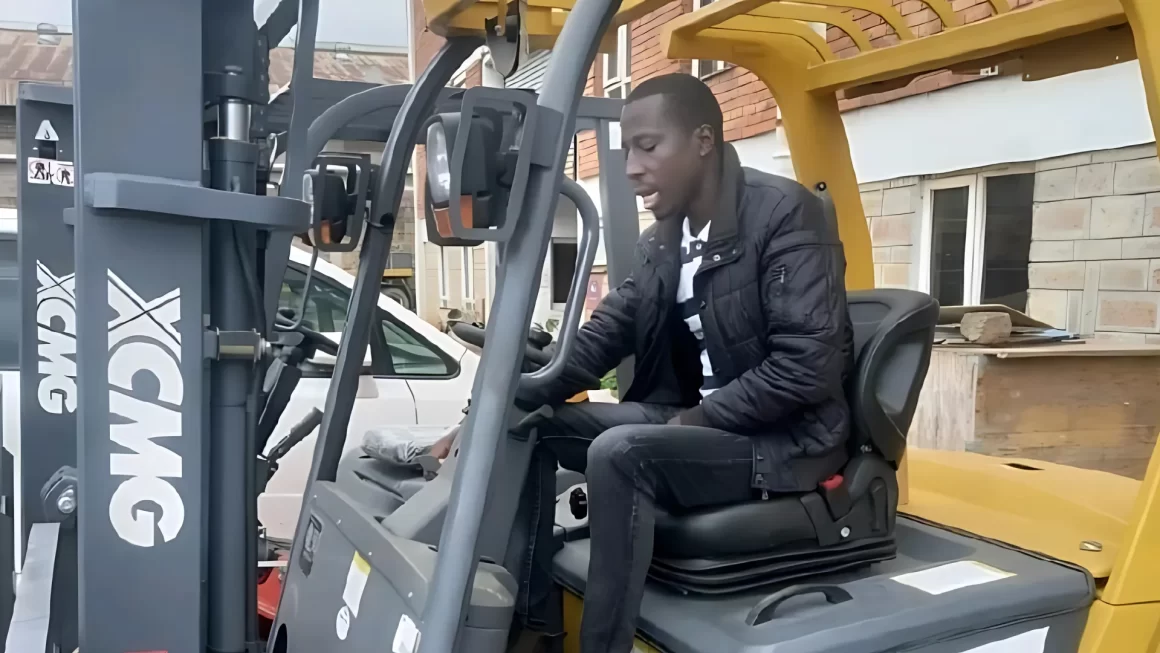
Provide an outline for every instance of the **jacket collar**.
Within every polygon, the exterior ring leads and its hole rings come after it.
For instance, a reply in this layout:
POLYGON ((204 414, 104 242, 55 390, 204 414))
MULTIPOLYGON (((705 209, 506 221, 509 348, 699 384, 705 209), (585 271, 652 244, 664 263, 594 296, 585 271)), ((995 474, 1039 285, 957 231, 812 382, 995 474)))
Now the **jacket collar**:
MULTIPOLYGON (((723 167, 718 211, 711 221, 708 246, 712 248, 722 241, 732 241, 736 239, 738 231, 738 218, 744 183, 744 172, 741 166, 737 152, 731 144, 725 143, 723 149, 723 167)), ((660 227, 663 242, 673 250, 681 241, 683 217, 674 217, 670 219, 662 220, 660 227)))

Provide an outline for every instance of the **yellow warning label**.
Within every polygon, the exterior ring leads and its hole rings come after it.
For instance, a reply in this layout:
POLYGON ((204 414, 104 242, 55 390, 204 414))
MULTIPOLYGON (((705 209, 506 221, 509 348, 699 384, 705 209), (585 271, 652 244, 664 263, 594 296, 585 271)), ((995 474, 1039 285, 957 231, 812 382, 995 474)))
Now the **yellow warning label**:
POLYGON ((354 617, 358 616, 361 601, 370 573, 370 564, 356 551, 353 555, 342 596, 344 602, 350 609, 354 617))

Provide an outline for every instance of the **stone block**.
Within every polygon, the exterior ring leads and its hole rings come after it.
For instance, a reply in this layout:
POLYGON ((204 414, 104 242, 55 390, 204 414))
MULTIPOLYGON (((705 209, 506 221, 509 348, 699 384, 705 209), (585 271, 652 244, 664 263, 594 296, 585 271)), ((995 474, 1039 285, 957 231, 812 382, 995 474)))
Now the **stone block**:
POLYGON ((872 247, 872 261, 877 264, 882 263, 890 263, 890 247, 872 247))
POLYGON ((1148 334, 1140 333, 1104 332, 1098 332, 1094 335, 1094 339, 1098 341, 1111 342, 1126 344, 1147 344, 1148 334))
POLYGON ((1056 262, 1034 263, 1029 264, 1028 269, 1029 287, 1037 289, 1073 290, 1082 290, 1084 286, 1085 270, 1085 263, 1081 261, 1070 261, 1068 262, 1056 262))
POLYGON ((1157 156, 1157 150, 1155 142, 1148 144, 1095 152, 1090 155, 1092 163, 1110 162, 1114 162, 1148 158, 1157 156))
POLYGON ((1117 162, 1115 166, 1114 193, 1120 195, 1156 192, 1160 191, 1160 160, 1153 156, 1151 158, 1117 162))
POLYGON ((1028 293, 1028 300, 1027 311, 1029 316, 1035 319, 1059 328, 1063 328, 1068 319, 1069 292, 1065 290, 1030 289, 1028 293))
POLYGON ((1080 199, 1035 204, 1033 212, 1033 240, 1076 240, 1089 238, 1092 199, 1080 199))
POLYGON ((1110 290, 1139 291, 1148 290, 1149 282, 1149 260, 1143 259, 1133 260, 1107 261, 1101 263, 1101 272, 1099 286, 1100 290, 1110 290))
POLYGON ((1138 292, 1100 291, 1099 296, 1099 310, 1097 320, 1097 331, 1145 332, 1154 333, 1160 330, 1158 319, 1160 315, 1160 293, 1138 292))
POLYGON ((1074 252, 1074 241, 1033 241, 1030 246, 1029 256, 1029 260, 1033 262, 1067 261, 1076 259, 1074 252))
POLYGON ((872 244, 877 247, 912 245, 912 215, 895 215, 872 218, 870 227, 872 244))
POLYGON ((1122 241, 1118 239, 1107 239, 1103 240, 1080 240, 1074 241, 1074 260, 1105 260, 1121 258, 1122 248, 1122 241))
POLYGON ((882 215, 883 190, 874 190, 872 191, 863 191, 861 194, 862 203, 864 210, 865 217, 874 217, 882 215))
POLYGON ((1081 153, 1037 161, 1036 164, 1036 171, 1044 171, 1074 167, 1091 163, 1093 154, 1089 153, 1081 153))
POLYGON ((890 248, 890 258, 892 263, 912 263, 912 246, 898 246, 890 248))
POLYGON ((908 288, 910 279, 910 266, 907 264, 885 264, 881 266, 882 268, 882 287, 908 288))
POLYGON ((1092 201, 1092 211, 1090 223, 1090 233, 1092 239, 1111 238, 1128 238, 1142 235, 1145 209, 1145 195, 1128 195, 1124 196, 1096 197, 1092 201))
POLYGON ((1067 320, 1064 328, 1074 333, 1079 333, 1082 328, 1082 316, 1084 295, 1083 291, 1068 291, 1067 320))
POLYGON ((1075 197, 1075 191, 1077 175, 1076 168, 1063 168, 1054 170, 1045 171, 1036 173, 1035 178, 1034 200, 1038 202, 1044 202, 1071 199, 1075 197))
POLYGON ((887 216, 891 216, 910 213, 914 211, 913 201, 915 192, 915 187, 911 186, 892 188, 883 191, 882 209, 881 214, 887 216))
POLYGON ((1122 249, 1122 258, 1126 259, 1147 258, 1160 258, 1160 236, 1147 236, 1145 237, 1124 239, 1122 249))
POLYGON ((1113 194, 1113 185, 1115 164, 1111 163, 1102 163, 1077 167, 1075 195, 1076 198, 1107 196, 1113 194))
POLYGON ((1149 270, 1148 274, 1149 280, 1148 290, 1153 291, 1160 291, 1160 259, 1153 259, 1149 261, 1149 270))
POLYGON ((1145 204, 1144 235, 1160 235, 1160 193, 1147 194, 1145 204))

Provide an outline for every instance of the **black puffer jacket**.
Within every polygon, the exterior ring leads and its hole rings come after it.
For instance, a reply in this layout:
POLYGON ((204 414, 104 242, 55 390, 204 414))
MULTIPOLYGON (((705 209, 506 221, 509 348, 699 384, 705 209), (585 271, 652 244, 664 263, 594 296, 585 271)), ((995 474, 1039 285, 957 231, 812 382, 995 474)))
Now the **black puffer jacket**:
MULTIPOLYGON (((819 198, 797 182, 741 167, 731 146, 726 149, 722 208, 712 221, 706 252, 693 284, 714 376, 724 384, 684 416, 682 421, 752 436, 755 449, 754 488, 778 492, 807 491, 840 469, 846 461, 851 414, 842 388, 853 369, 853 344, 844 283, 845 260, 835 225, 828 223, 819 198)), ((660 220, 641 235, 631 276, 608 294, 581 330, 567 373, 557 382, 537 393, 522 389, 517 396, 522 404, 557 403, 583 389, 579 372, 600 377, 630 355, 635 355, 634 380, 621 400, 696 406, 699 378, 679 383, 674 378, 686 375, 672 349, 697 346, 694 342, 679 342, 681 330, 673 328, 682 220, 660 220)))

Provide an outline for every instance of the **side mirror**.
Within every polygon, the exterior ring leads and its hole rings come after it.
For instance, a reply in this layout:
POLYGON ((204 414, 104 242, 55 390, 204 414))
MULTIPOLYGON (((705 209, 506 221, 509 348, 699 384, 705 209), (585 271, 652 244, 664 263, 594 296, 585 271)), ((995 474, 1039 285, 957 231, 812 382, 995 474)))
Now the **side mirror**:
POLYGON ((465 124, 460 113, 442 113, 433 117, 427 126, 426 141, 427 162, 426 169, 426 208, 429 239, 442 246, 474 246, 483 241, 457 237, 453 221, 464 229, 490 229, 498 223, 497 211, 506 205, 506 191, 499 183, 502 173, 502 156, 497 126, 484 118, 472 116, 465 124), (456 144, 461 137, 465 142, 461 166, 453 165, 456 144))
POLYGON ((463 91, 460 111, 435 114, 426 124, 426 178, 424 207, 428 239, 440 246, 474 246, 486 241, 506 242, 514 232, 519 216, 519 201, 525 192, 531 164, 549 165, 554 155, 546 144, 554 138, 552 124, 540 130, 540 109, 535 103, 535 95, 523 90, 473 87, 463 91), (510 201, 515 201, 515 210, 508 209, 510 201))
POLYGON ((347 252, 356 250, 361 239, 371 180, 374 173, 369 154, 323 154, 315 160, 315 167, 306 171, 303 177, 303 200, 311 206, 312 217, 309 235, 302 239, 322 251, 337 252, 347 252))

